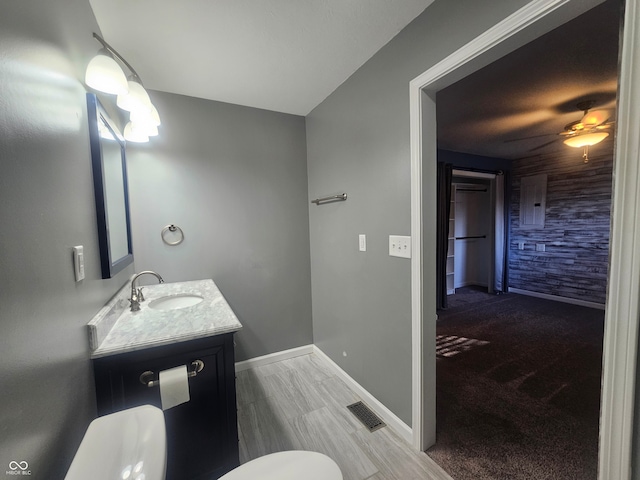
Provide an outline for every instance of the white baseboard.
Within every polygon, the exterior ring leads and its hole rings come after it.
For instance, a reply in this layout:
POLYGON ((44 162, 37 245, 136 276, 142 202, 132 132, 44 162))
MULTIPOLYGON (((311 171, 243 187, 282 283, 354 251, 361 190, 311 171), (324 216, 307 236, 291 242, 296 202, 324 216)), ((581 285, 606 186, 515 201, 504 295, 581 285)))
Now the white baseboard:
POLYGON ((596 309, 605 310, 605 305, 603 304, 565 297, 535 292, 516 288, 509 287, 508 290, 510 293, 514 293, 540 298, 587 307, 596 309))
POLYGON ((413 438, 412 429, 357 382, 315 345, 313 347, 313 353, 325 361, 328 365, 336 374, 340 378, 360 397, 362 401, 384 420, 387 425, 411 446, 413 445, 413 438))
POLYGON ((312 344, 281 351, 266 355, 249 359, 235 363, 235 371, 237 372, 245 370, 250 368, 257 367, 300 356, 313 353, 314 349, 314 345, 312 344))

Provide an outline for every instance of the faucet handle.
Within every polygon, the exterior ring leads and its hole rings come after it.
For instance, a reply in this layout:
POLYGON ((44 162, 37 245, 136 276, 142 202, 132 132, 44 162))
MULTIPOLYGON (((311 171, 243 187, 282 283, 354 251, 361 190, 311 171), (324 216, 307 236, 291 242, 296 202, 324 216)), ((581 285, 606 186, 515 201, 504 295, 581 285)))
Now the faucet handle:
POLYGON ((130 303, 130 311, 134 312, 140 310, 140 306, 138 298, 136 295, 133 295, 132 298, 129 299, 130 303))
POLYGON ((145 299, 142 291, 143 287, 141 287, 137 289, 137 296, 138 302, 143 302, 145 299))

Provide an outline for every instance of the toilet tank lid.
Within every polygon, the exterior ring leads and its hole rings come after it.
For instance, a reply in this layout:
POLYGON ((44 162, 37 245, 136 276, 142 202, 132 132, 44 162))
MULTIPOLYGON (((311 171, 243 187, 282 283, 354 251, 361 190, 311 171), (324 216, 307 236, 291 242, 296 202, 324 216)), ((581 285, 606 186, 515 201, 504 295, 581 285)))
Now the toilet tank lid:
POLYGON ((89 477, 93 480, 107 480, 126 478, 133 480, 140 478, 147 480, 164 480, 166 464, 166 432, 163 412, 159 408, 149 405, 144 405, 100 417, 91 422, 78 449, 64 480, 85 480, 89 477))
POLYGON ((245 463, 223 476, 218 480, 344 480, 341 471, 337 464, 329 457, 321 453, 306 451, 286 451, 266 455, 245 463))

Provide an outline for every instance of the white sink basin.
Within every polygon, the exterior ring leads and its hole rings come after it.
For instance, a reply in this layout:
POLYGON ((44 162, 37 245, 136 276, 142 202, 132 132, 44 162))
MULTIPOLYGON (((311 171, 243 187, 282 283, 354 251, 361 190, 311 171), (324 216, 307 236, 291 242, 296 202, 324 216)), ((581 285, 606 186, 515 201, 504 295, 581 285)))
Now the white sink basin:
POLYGON ((158 310, 169 310, 188 307, 195 305, 203 301, 204 297, 194 294, 178 294, 174 295, 171 295, 159 298, 150 302, 148 307, 158 310))

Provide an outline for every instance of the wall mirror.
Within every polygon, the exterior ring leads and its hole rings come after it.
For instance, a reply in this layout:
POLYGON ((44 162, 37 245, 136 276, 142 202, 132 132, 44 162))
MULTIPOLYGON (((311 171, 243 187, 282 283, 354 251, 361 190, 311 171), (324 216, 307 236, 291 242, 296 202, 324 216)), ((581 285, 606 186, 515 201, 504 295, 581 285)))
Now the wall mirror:
POLYGON ((91 153, 97 216, 102 278, 110 278, 133 262, 125 149, 125 142, 117 127, 102 106, 95 94, 87 93, 87 99, 91 153))

